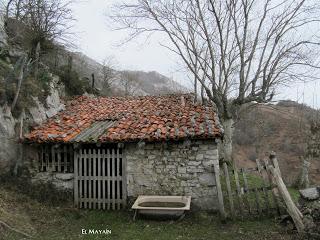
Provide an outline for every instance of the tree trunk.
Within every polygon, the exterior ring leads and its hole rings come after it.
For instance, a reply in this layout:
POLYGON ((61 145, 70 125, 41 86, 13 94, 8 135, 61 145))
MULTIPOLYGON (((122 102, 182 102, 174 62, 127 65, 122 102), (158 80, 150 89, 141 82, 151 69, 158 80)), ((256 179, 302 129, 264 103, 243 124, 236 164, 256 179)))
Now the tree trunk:
POLYGON ((221 142, 219 147, 220 161, 232 162, 232 140, 234 129, 234 121, 231 117, 230 119, 220 120, 224 129, 224 134, 223 141, 221 142))
POLYGON ((17 88, 16 91, 13 101, 11 105, 11 111, 13 111, 17 103, 18 98, 20 93, 22 81, 24 77, 24 70, 26 62, 26 57, 22 57, 20 70, 18 78, 17 88))
POLYGON ((198 82, 196 77, 195 76, 194 83, 194 96, 195 94, 194 99, 194 103, 198 102, 197 101, 198 93, 197 89, 198 91, 197 87, 198 89, 197 82, 198 82))
POLYGON ((23 138, 23 129, 25 114, 25 110, 23 109, 20 115, 20 123, 18 137, 18 156, 13 172, 16 177, 18 174, 18 168, 22 166, 23 156, 23 143, 21 141, 23 138))
POLYGON ((40 56, 41 46, 39 41, 36 46, 35 53, 35 60, 34 75, 35 78, 38 79, 39 71, 40 56))

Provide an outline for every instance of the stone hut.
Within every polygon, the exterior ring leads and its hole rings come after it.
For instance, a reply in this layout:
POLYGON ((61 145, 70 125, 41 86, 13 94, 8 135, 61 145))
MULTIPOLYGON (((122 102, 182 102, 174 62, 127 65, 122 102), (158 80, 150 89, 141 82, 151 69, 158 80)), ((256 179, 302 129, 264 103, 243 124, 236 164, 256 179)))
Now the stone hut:
POLYGON ((218 205, 218 201, 215 177, 219 169, 217 144, 223 133, 216 114, 211 107, 193 103, 193 96, 189 94, 134 97, 125 98, 121 97, 101 97, 95 98, 84 96, 79 97, 69 102, 65 109, 39 126, 34 128, 25 138, 27 150, 25 160, 35 181, 50 181, 58 187, 73 190, 75 205, 81 208, 88 208, 119 209, 126 206, 128 200, 133 199, 140 195, 185 195, 192 196, 193 209, 216 210, 218 205))

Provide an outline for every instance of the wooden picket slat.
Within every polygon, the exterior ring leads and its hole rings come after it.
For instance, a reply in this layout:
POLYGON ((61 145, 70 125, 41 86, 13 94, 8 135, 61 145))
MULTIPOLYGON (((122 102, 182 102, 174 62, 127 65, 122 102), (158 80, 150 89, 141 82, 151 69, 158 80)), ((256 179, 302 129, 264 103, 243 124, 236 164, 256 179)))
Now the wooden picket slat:
POLYGON ((244 195, 244 199, 246 203, 249 213, 250 215, 251 213, 251 206, 249 201, 248 196, 250 190, 249 190, 247 178, 246 174, 245 169, 242 168, 241 170, 244 183, 245 194, 244 195))
MULTIPOLYGON (((92 158, 91 160, 92 153, 92 149, 89 149, 89 155, 88 160, 89 164, 88 168, 89 168, 88 178, 89 182, 88 190, 89 192, 88 199, 91 199, 92 197, 92 177, 91 179, 92 173, 92 160, 91 162, 92 158)), ((89 208, 92 208, 92 204, 90 200, 89 203, 89 208)))
POLYGON ((84 149, 84 175, 83 173, 84 179, 83 178, 84 188, 84 197, 82 201, 83 201, 83 204, 84 208, 88 208, 87 203, 86 198, 87 200, 87 194, 88 186, 86 176, 87 178, 87 165, 88 161, 87 156, 87 149, 84 149))
POLYGON ((256 159, 256 163, 258 168, 258 172, 259 172, 261 178, 262 178, 263 185, 262 189, 263 187, 263 194, 265 205, 266 206, 265 210, 268 216, 270 213, 270 204, 269 197, 267 189, 267 184, 265 179, 263 175, 263 166, 261 164, 259 159, 256 159))
POLYGON ((117 209, 119 210, 121 206, 120 195, 120 179, 119 181, 120 173, 120 157, 119 148, 117 148, 116 151, 116 163, 117 161, 116 175, 118 180, 116 181, 117 185, 116 187, 117 191, 117 198, 116 196, 117 202, 117 209))
POLYGON ((259 193, 256 187, 254 191, 255 195, 256 209, 259 216, 260 216, 262 212, 259 199, 259 193))
POLYGON ((67 154, 68 152, 67 145, 64 145, 63 150, 64 155, 63 164, 63 172, 66 172, 67 160, 67 154))
POLYGON ((75 175, 75 188, 74 192, 75 196, 75 205, 79 207, 89 208, 108 209, 118 210, 125 206, 126 197, 125 184, 126 184, 124 172, 125 168, 120 149, 116 148, 84 148, 74 155, 74 158, 79 160, 74 161, 75 175))
POLYGON ((224 170, 226 181, 227 189, 229 200, 231 214, 233 218, 235 217, 235 213, 234 204, 232 193, 230 181, 230 179, 228 167, 225 161, 223 164, 224 170))
MULTIPOLYGON (((102 187, 103 193, 102 191, 103 203, 103 208, 105 211, 106 207, 106 186, 104 178, 102 181, 102 187)), ((105 155, 106 157, 105 153, 105 149, 102 149, 102 159, 101 157, 102 163, 102 176, 106 176, 106 173, 105 168, 106 164, 105 164, 106 162, 105 155)))
MULTIPOLYGON (((97 199, 96 192, 96 186, 97 180, 96 171, 97 165, 96 167, 97 162, 97 160, 96 162, 97 157, 95 149, 92 149, 92 157, 93 171, 92 178, 93 176, 92 180, 93 178, 92 182, 93 186, 92 185, 93 190, 93 194, 92 199, 97 199)), ((96 205, 94 202, 93 204, 93 209, 97 208, 96 207, 96 205)))
MULTIPOLYGON (((97 188, 98 190, 97 197, 100 202, 101 198, 101 179, 100 181, 101 173, 101 160, 100 162, 101 154, 101 149, 96 149, 98 150, 97 159, 97 175, 99 178, 98 182, 97 183, 97 188)), ((101 204, 99 201, 98 205, 98 209, 101 209, 101 204)))
MULTIPOLYGON (((82 208, 82 204, 83 192, 83 181, 82 179, 77 181, 79 181, 79 202, 78 207, 79 205, 81 209, 82 208)), ((79 151, 80 156, 79 157, 79 172, 78 177, 81 176, 82 178, 83 174, 82 176, 83 162, 83 153, 81 148, 79 151)))
MULTIPOLYGON (((279 203, 277 197, 274 192, 275 191, 271 190, 272 194, 273 202, 278 215, 280 216, 281 215, 279 203)), ((271 186, 273 185, 272 177, 269 172, 270 171, 266 171, 270 187, 271 186)), ((265 160, 263 161, 266 169, 268 168, 268 161, 267 159, 263 159, 265 160)))
MULTIPOLYGON (((106 176, 110 176, 111 173, 110 168, 110 149, 107 149, 106 162, 107 160, 106 164, 107 162, 106 176)), ((106 182, 107 188, 107 195, 106 199, 107 203, 107 209, 110 210, 110 185, 110 179, 105 179, 108 180, 109 180, 109 181, 106 182)))
POLYGON ((236 181, 236 188, 238 199, 239 210, 241 215, 243 215, 243 201, 241 191, 240 184, 239 180, 238 171, 234 165, 233 171, 234 173, 235 183, 236 181))
POLYGON ((115 156, 115 149, 113 148, 111 149, 112 153, 112 157, 111 159, 112 165, 112 169, 111 167, 112 171, 111 176, 112 181, 111 179, 112 193, 112 208, 113 210, 117 209, 115 207, 115 189, 116 185, 115 174, 115 169, 116 171, 115 165, 116 161, 115 156))
POLYGON ((78 171, 78 167, 79 161, 78 154, 74 154, 74 199, 75 207, 78 207, 79 199, 79 195, 78 191, 79 193, 78 184, 79 184, 78 181, 79 172, 78 171))
MULTIPOLYGON (((241 168, 239 171, 234 165, 231 172, 226 162, 222 164, 223 168, 222 173, 217 174, 221 176, 223 175, 226 186, 222 194, 223 198, 228 197, 230 207, 225 213, 221 213, 222 220, 226 217, 236 218, 240 216, 242 220, 244 217, 271 216, 275 214, 274 209, 278 215, 281 213, 282 203, 292 205, 289 199, 286 188, 282 179, 281 174, 279 174, 275 177, 276 174, 271 171, 278 172, 280 173, 280 168, 274 152, 270 154, 270 164, 267 159, 263 159, 263 161, 256 159, 256 167, 251 167, 249 172, 247 168, 241 168), (287 201, 284 199, 286 194, 287 201), (260 180, 255 179, 260 177, 260 180), (235 183, 231 180, 234 179, 235 183)), ((218 181, 217 188, 219 184, 221 189, 221 185, 218 181)))

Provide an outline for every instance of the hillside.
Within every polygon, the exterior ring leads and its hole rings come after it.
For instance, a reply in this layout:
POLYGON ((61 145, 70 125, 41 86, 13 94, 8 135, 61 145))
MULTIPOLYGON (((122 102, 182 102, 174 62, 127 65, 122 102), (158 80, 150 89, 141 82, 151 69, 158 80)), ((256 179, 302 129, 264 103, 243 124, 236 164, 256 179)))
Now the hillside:
MULTIPOLYGON (((131 88, 133 88, 129 95, 152 95, 165 94, 177 92, 188 92, 188 89, 171 79, 155 71, 148 72, 140 71, 118 70, 110 66, 112 71, 111 88, 110 95, 123 95, 125 91, 125 87, 124 78, 129 77, 134 82, 130 82, 131 88)), ((67 65, 69 57, 72 56, 72 67, 79 75, 83 79, 85 79, 91 83, 93 73, 95 77, 95 87, 101 91, 104 87, 103 65, 91 58, 80 52, 70 52, 64 49, 60 49, 56 52, 47 56, 48 65, 55 65, 56 69, 60 66, 67 65)))
MULTIPOLYGON (((299 175, 304 155, 304 151, 307 147, 306 144, 310 138, 310 125, 311 119, 320 113, 304 105, 298 104, 292 101, 282 101, 275 105, 257 105, 244 113, 240 120, 235 124, 234 149, 234 158, 239 167, 253 167, 256 158, 264 158, 268 152, 273 151, 277 153, 281 170, 286 182, 293 185, 299 175)), ((320 160, 318 156, 311 158, 310 174, 309 176, 311 183, 320 183, 320 160)))

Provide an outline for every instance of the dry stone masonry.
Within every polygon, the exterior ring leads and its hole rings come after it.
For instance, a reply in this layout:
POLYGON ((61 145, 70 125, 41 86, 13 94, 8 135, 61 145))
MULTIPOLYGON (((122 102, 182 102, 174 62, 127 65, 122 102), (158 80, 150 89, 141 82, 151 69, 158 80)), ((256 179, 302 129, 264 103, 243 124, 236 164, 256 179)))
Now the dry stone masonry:
POLYGON ((193 207, 208 210, 217 210, 217 195, 214 171, 213 165, 218 163, 218 154, 217 145, 214 140, 185 140, 187 141, 157 143, 135 144, 136 143, 126 144, 124 151, 127 162, 127 171, 128 197, 136 197, 139 195, 188 195, 192 196, 193 207))

